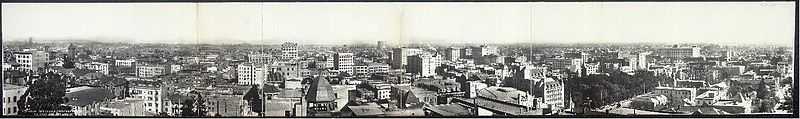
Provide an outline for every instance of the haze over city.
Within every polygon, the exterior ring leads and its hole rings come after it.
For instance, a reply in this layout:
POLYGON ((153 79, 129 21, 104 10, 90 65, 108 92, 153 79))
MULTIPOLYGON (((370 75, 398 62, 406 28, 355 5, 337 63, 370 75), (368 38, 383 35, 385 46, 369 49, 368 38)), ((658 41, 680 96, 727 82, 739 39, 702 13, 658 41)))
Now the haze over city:
POLYGON ((14 3, 2 5, 2 32, 4 41, 22 41, 32 38, 36 40, 90 40, 112 42, 150 43, 265 44, 278 44, 288 40, 304 44, 333 44, 372 43, 376 41, 385 41, 389 44, 422 43, 470 43, 475 44, 516 43, 677 43, 764 44, 791 45, 793 37, 793 28, 784 26, 793 22, 793 4, 789 2, 710 3, 702 2, 664 3, 637 2, 633 3, 409 3, 198 3, 85 3, 43 4, 14 3))

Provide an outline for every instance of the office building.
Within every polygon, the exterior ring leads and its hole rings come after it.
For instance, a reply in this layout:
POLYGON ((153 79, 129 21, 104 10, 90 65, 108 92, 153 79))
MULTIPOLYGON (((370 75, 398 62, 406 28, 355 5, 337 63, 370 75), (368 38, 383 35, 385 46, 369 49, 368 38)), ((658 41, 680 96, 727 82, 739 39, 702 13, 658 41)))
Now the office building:
POLYGON ((355 65, 353 59, 353 53, 336 53, 334 56, 334 69, 338 70, 341 72, 346 72, 351 75, 355 73, 354 72, 353 66, 355 65))
POLYGON ((695 57, 699 57, 701 56, 700 51, 702 49, 696 46, 688 47, 678 47, 676 44, 675 46, 668 48, 663 48, 656 50, 655 54, 668 58, 678 58, 695 57))
POLYGON ((462 55, 461 48, 449 47, 451 48, 447 48, 444 52, 446 53, 444 53, 445 55, 444 60, 455 61, 456 61, 461 58, 461 53, 462 55))
POLYGON ((422 54, 424 55, 419 55, 409 56, 408 59, 408 65, 407 72, 410 73, 415 73, 424 77, 427 77, 436 75, 435 69, 436 65, 432 56, 422 54))
POLYGON ((411 56, 420 54, 424 52, 423 50, 411 48, 394 48, 392 54, 393 55, 392 58, 391 68, 394 69, 399 69, 404 68, 407 64, 408 66, 408 59, 407 61, 408 56, 411 56))
POLYGON ((287 60, 294 59, 298 58, 298 44, 296 43, 290 42, 286 42, 281 45, 282 57, 283 60, 287 60))
POLYGON ((20 64, 21 69, 23 69, 29 71, 35 72, 39 71, 40 68, 44 68, 47 64, 47 61, 49 57, 49 53, 45 51, 41 51, 31 50, 32 51, 27 51, 19 52, 15 53, 16 62, 20 64))

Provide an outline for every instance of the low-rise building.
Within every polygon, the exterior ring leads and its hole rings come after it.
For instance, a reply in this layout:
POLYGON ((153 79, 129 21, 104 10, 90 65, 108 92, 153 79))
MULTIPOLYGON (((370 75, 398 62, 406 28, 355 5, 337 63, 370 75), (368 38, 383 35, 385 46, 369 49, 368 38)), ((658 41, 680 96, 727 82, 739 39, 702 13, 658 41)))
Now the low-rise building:
POLYGON ((100 112, 108 114, 107 116, 155 116, 156 114, 154 113, 145 111, 144 106, 144 100, 138 99, 126 99, 124 100, 115 101, 107 102, 103 103, 99 108, 100 112))
POLYGON ((133 86, 130 93, 133 98, 138 99, 144 100, 144 106, 146 111, 153 113, 158 113, 162 112, 163 106, 162 97, 163 91, 160 86, 156 85, 135 85, 137 86, 133 86))
POLYGON ((657 87, 653 90, 654 94, 663 95, 669 98, 669 102, 671 106, 682 106, 688 103, 693 103, 695 98, 697 97, 697 90, 694 88, 683 88, 663 87, 657 87))
POLYGON ((170 72, 169 67, 165 66, 167 65, 149 64, 137 64, 136 69, 136 75, 141 78, 151 78, 169 73, 170 72))
POLYGON ((66 93, 64 97, 69 100, 64 104, 70 106, 72 110, 76 116, 91 116, 100 115, 99 110, 99 103, 109 101, 115 98, 114 94, 110 90, 102 88, 97 88, 85 86, 80 87, 68 88, 66 93))
POLYGON ((20 110, 17 102, 21 99, 23 94, 27 91, 28 87, 22 86, 13 85, 4 83, 3 86, 3 100, 2 104, 3 108, 2 109, 3 115, 17 115, 20 110))

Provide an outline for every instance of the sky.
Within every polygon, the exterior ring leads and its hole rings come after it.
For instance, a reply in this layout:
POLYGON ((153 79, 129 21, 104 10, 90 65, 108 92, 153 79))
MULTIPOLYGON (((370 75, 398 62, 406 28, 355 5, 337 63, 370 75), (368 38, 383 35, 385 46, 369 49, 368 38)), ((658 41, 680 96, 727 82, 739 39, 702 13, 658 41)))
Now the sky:
POLYGON ((588 2, 573 3, 563 2, 548 3, 544 2, 527 3, 336 3, 8 3, 2 4, 2 39, 7 40, 23 40, 31 37, 35 40, 64 40, 73 39, 115 42, 150 43, 269 44, 275 44, 291 41, 303 44, 328 44, 373 43, 384 40, 389 44, 422 43, 474 43, 478 44, 511 43, 706 43, 733 44, 792 44, 794 37, 794 4, 790 2, 658 2, 606 2, 602 3, 588 2))

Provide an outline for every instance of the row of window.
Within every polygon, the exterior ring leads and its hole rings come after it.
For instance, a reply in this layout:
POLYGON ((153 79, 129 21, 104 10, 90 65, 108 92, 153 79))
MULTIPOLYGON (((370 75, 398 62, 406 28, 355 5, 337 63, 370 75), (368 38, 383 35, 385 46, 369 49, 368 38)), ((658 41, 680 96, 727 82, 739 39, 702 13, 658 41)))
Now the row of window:
POLYGON ((2 101, 5 103, 16 103, 18 99, 18 97, 17 96, 13 96, 13 98, 11 97, 7 97, 2 101))
POLYGON ((12 108, 8 108, 4 109, 4 111, 5 113, 3 114, 7 114, 16 113, 18 109, 18 107, 14 107, 12 108))

